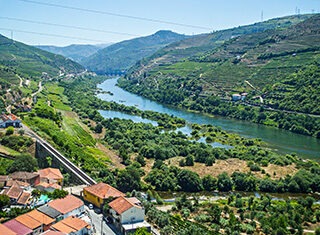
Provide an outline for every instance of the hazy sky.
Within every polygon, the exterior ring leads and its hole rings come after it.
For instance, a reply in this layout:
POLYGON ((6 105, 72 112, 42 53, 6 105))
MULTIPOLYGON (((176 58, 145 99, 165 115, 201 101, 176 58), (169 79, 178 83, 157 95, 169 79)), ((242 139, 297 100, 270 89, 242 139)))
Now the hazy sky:
POLYGON ((254 23, 260 21, 262 10, 264 20, 272 18, 295 14, 298 7, 300 14, 315 12, 320 13, 320 0, 204 0, 91 0, 0 0, 0 33, 10 38, 13 29, 13 39, 32 45, 57 45, 62 46, 72 44, 92 44, 116 42, 139 36, 144 36, 152 34, 159 30, 165 29, 189 35, 202 33, 254 23), (205 27, 206 29, 181 26, 110 15, 49 6, 37 4, 35 2, 55 4, 64 6, 138 17, 189 25, 205 27), (130 34, 126 35, 66 28, 50 25, 44 25, 21 21, 17 21, 17 19, 86 28, 130 34), (78 38, 78 39, 54 37, 46 35, 32 34, 26 32, 33 32, 43 34, 51 34, 78 38), (86 39, 97 40, 92 41, 86 39))

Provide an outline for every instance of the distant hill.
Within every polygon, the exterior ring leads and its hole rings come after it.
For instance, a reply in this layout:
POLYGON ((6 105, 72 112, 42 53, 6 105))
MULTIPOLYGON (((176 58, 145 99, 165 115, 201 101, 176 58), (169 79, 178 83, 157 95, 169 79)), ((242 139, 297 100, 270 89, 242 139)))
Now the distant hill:
POLYGON ((184 35, 179 34, 169 31, 162 30, 157 32, 154 34, 149 36, 137 38, 130 40, 123 41, 112 45, 100 50, 87 58, 84 58, 80 63, 90 70, 101 74, 117 72, 126 70, 132 66, 138 61, 143 58, 147 57, 151 55, 158 50, 169 44, 189 37, 184 35))
POLYGON ((3 95, 6 89, 19 84, 21 79, 33 81, 38 80, 43 76, 47 78, 53 78, 63 74, 76 73, 84 71, 84 68, 79 64, 60 55, 53 54, 49 52, 12 40, 0 34, 0 87, 3 95))
POLYGON ((171 44, 159 50, 149 57, 142 60, 129 70, 130 73, 135 76, 139 76, 147 72, 158 69, 156 67, 169 65, 177 62, 189 57, 195 56, 202 53, 213 50, 229 40, 244 35, 257 33, 266 31, 266 30, 287 28, 288 27, 299 23, 312 16, 310 15, 300 15, 298 16, 289 16, 267 20, 267 21, 255 23, 251 25, 247 25, 213 32, 214 33, 197 35, 171 44))
POLYGON ((63 47, 54 46, 46 45, 39 45, 34 47, 56 54, 62 55, 79 63, 80 62, 85 58, 90 56, 95 53, 99 50, 106 47, 111 45, 113 43, 108 43, 110 44, 89 45, 81 45, 75 44, 63 47))

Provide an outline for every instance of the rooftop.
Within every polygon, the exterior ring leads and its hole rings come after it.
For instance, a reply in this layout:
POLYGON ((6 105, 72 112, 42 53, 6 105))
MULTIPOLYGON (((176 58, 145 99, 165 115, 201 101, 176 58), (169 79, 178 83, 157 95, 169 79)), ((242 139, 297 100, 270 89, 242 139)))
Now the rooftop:
POLYGON ((17 233, 13 231, 4 225, 2 224, 0 224, 0 234, 9 235, 17 235, 17 233))
POLYGON ((121 214, 129 209, 133 207, 142 208, 142 207, 138 205, 135 203, 133 203, 137 201, 140 202, 138 199, 131 198, 119 197, 108 204, 111 208, 119 214, 121 214))
POLYGON ((68 234, 72 232, 76 232, 81 230, 84 228, 90 229, 90 225, 83 220, 79 218, 72 216, 60 221, 52 226, 52 228, 61 232, 66 233, 68 234))
POLYGON ((29 183, 17 180, 7 180, 6 185, 7 187, 11 187, 14 183, 16 183, 21 187, 29 187, 30 185, 29 183))
POLYGON ((59 180, 64 178, 59 169, 55 168, 47 168, 39 170, 38 171, 38 172, 41 178, 45 178, 50 179, 59 180))
POLYGON ((18 119, 14 114, 10 114, 6 115, 7 114, 2 114, 0 120, 1 118, 3 122, 8 121, 9 120, 14 121, 18 119))
POLYGON ((23 191, 23 189, 21 189, 19 185, 18 185, 15 181, 11 187, 4 190, 3 193, 4 194, 8 196, 13 199, 16 199, 17 200, 23 191))
POLYGON ((42 233, 42 235, 64 235, 66 234, 58 231, 47 230, 46 232, 42 233))
POLYGON ((100 183, 86 187, 84 190, 100 198, 105 199, 109 198, 110 197, 119 197, 124 196, 126 195, 115 188, 107 184, 100 182, 102 183, 100 183))
POLYGON ((31 196, 31 193, 24 191, 20 196, 17 202, 19 204, 26 205, 28 202, 31 196))
POLYGON ((15 172, 10 175, 11 178, 14 179, 18 179, 29 180, 34 178, 38 176, 38 174, 22 171, 20 172, 15 172))
POLYGON ((47 225, 52 224, 55 220, 45 214, 40 212, 36 210, 34 210, 26 214, 29 216, 45 225, 47 225))
POLYGON ((19 222, 14 219, 11 220, 3 224, 5 226, 16 233, 18 235, 27 235, 32 234, 33 231, 29 228, 19 222))
POLYGON ((52 218, 56 218, 61 215, 61 213, 55 209, 47 205, 44 205, 36 209, 39 211, 43 213, 52 218))
POLYGON ((15 220, 16 220, 24 225, 29 228, 33 230, 41 226, 42 224, 42 223, 35 219, 29 216, 27 215, 29 214, 24 214, 22 215, 21 215, 15 218, 15 220))
POLYGON ((74 196, 70 195, 67 195, 65 198, 61 199, 57 199, 48 203, 48 205, 58 211, 63 214, 65 214, 74 210, 84 205, 83 201, 74 196))

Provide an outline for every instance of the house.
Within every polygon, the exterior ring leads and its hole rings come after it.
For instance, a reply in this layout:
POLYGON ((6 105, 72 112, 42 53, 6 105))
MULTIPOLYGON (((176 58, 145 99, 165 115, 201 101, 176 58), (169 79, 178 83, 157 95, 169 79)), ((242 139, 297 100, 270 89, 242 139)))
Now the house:
POLYGON ((54 183, 55 183, 61 186, 63 185, 63 180, 64 178, 59 169, 55 168, 46 168, 44 169, 38 170, 37 174, 38 173, 40 177, 40 182, 44 182, 49 184, 54 183))
POLYGON ((8 176, 13 180, 16 180, 28 183, 32 186, 36 185, 40 183, 40 179, 39 174, 27 172, 22 171, 20 172, 15 172, 8 176))
POLYGON ((55 220, 41 212, 35 209, 27 213, 27 215, 34 219, 38 221, 42 224, 43 230, 44 231, 48 230, 55 221, 55 220))
POLYGON ((32 235, 37 235, 43 232, 43 224, 39 221, 31 217, 27 214, 23 214, 15 218, 15 220, 32 230, 32 235))
POLYGON ((5 226, 14 232, 18 235, 31 235, 33 234, 33 230, 32 230, 21 223, 17 221, 14 219, 11 220, 3 224, 5 226))
POLYGON ((13 231, 4 225, 2 224, 0 224, 0 234, 7 235, 17 235, 17 233, 13 231))
POLYGON ((101 207, 111 198, 115 198, 123 196, 125 196, 126 195, 115 188, 107 184, 101 182, 97 184, 86 187, 83 190, 83 199, 93 204, 99 208, 103 208, 101 207))
POLYGON ((25 190, 31 190, 31 187, 29 183, 17 180, 13 180, 9 179, 10 180, 7 180, 5 185, 6 187, 10 187, 14 185, 16 182, 19 186, 19 187, 25 190))
POLYGON ((31 193, 26 191, 23 191, 18 200, 17 199, 17 204, 24 205, 28 205, 29 203, 29 201, 31 197, 31 193))
POLYGON ((6 183, 9 179, 10 178, 6 175, 0 175, 0 188, 3 188, 6 184, 6 183))
POLYGON ((57 231, 61 232, 68 235, 68 234, 77 235, 82 235, 91 234, 91 229, 90 225, 83 220, 79 218, 72 216, 71 216, 67 218, 63 220, 62 220, 55 224, 51 226, 51 229, 57 231))
POLYGON ((149 232, 151 229, 151 225, 144 221, 145 214, 145 210, 141 205, 141 203, 137 198, 133 197, 131 198, 119 197, 108 204, 110 207, 109 213, 112 221, 119 230, 124 234, 126 234, 130 232, 134 232, 137 228, 141 227, 145 227, 149 232))
POLYGON ((62 188, 59 184, 55 183, 51 183, 41 182, 39 184, 35 186, 35 188, 41 191, 52 192, 57 189, 62 189, 62 188))
POLYGON ((2 114, 0 117, 0 128, 6 128, 10 126, 16 127, 18 127, 16 128, 21 127, 21 120, 18 119, 14 114, 10 114, 6 115, 7 114, 2 114))
POLYGON ((48 203, 48 206, 60 212, 63 218, 66 218, 70 216, 78 216, 84 213, 84 205, 83 201, 72 195, 69 195, 62 199, 57 199, 52 201, 48 203))
POLYGON ((16 181, 14 181, 11 186, 12 187, 6 188, 0 193, 6 195, 10 198, 12 204, 16 203, 23 192, 23 190, 20 186, 16 181))
POLYGON ((41 206, 37 208, 37 210, 53 219, 56 221, 62 220, 63 219, 63 215, 58 211, 55 209, 51 207, 46 204, 46 205, 41 206))
POLYGON ((6 184, 6 188, 0 193, 9 196, 10 199, 12 204, 16 204, 27 205, 32 194, 24 190, 25 187, 29 187, 30 185, 27 183, 19 181, 9 180, 6 184))

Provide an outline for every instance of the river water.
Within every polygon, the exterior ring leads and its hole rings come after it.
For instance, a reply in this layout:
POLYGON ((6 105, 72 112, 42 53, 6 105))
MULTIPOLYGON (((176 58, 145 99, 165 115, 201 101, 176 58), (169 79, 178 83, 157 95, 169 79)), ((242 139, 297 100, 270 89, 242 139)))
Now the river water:
MULTIPOLYGON (((187 123, 208 124, 221 127, 223 129, 230 132, 236 133, 242 136, 252 138, 259 138, 268 143, 269 147, 281 153, 297 153, 300 157, 309 158, 320 161, 320 140, 315 138, 296 134, 288 131, 244 121, 219 117, 214 117, 207 115, 191 112, 164 105, 126 91, 117 86, 117 78, 111 78, 113 79, 108 79, 97 86, 106 92, 110 92, 114 95, 103 93, 98 94, 98 97, 103 100, 117 102, 129 106, 134 106, 141 110, 150 110, 176 116, 185 119, 187 123)), ((114 118, 112 117, 126 118, 120 112, 106 111, 99 112, 106 118, 114 118)), ((190 132, 190 124, 181 130, 185 133, 190 132)))

